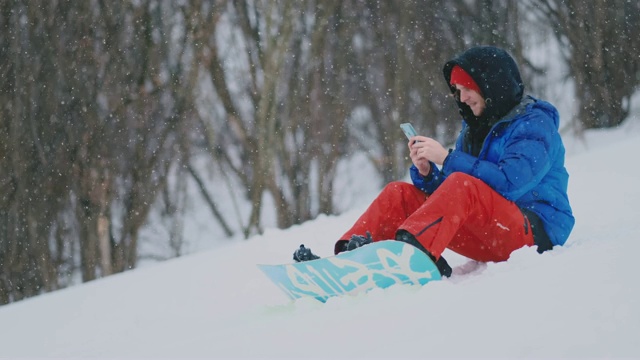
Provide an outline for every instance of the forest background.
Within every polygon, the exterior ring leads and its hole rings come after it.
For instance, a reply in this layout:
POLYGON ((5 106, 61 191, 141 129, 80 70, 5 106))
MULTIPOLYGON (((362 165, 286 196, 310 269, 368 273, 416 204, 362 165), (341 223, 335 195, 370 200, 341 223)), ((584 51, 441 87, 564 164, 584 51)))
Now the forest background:
POLYGON ((640 2, 627 0, 435 1, 312 0, 290 1, 244 0, 31 1, 0 0, 0 267, 0 305, 134 268, 145 260, 163 260, 189 253, 192 214, 203 217, 212 229, 209 241, 250 237, 270 226, 286 228, 323 215, 345 212, 343 184, 384 183, 407 175, 406 141, 397 125, 410 120, 422 133, 449 145, 460 130, 460 120, 441 76, 444 62, 471 45, 490 44, 506 48, 519 62, 528 92, 554 102, 557 81, 568 83, 575 99, 570 118, 564 118, 562 131, 579 135, 585 129, 615 127, 626 121, 640 78, 640 2), (340 178, 353 156, 366 156, 381 178, 340 178))

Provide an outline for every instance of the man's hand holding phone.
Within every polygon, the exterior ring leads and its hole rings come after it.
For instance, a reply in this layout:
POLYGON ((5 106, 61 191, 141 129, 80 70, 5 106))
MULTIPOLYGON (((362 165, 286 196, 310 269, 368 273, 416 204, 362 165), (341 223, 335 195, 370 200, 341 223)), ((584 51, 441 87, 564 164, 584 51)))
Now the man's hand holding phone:
POLYGON ((410 157, 413 163, 418 169, 420 173, 424 176, 428 175, 431 170, 430 161, 441 166, 449 152, 438 142, 431 138, 417 135, 415 129, 409 123, 405 123, 400 126, 409 140, 408 146, 410 151, 410 157))

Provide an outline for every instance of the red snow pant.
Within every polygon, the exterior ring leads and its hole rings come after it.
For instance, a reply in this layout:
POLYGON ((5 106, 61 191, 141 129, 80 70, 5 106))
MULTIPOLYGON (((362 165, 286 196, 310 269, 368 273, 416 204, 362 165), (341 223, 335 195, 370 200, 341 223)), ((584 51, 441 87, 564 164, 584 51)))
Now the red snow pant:
POLYGON ((374 241, 394 239, 397 231, 403 229, 414 235, 419 242, 436 258, 447 248, 466 257, 483 262, 507 260, 512 252, 525 246, 531 246, 535 243, 529 224, 516 204, 506 199, 482 181, 464 173, 457 172, 450 175, 432 195, 428 196, 412 184, 401 182, 393 182, 387 185, 351 228, 339 240, 349 240, 352 234, 363 235, 369 230, 374 241))

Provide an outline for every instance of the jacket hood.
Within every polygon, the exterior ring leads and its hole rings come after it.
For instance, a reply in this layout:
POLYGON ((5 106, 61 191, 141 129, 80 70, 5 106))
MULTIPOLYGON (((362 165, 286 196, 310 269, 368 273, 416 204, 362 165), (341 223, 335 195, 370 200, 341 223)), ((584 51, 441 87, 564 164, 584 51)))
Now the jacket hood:
POLYGON ((447 85, 454 94, 455 88, 451 88, 450 81, 452 68, 457 65, 466 71, 480 88, 486 103, 486 109, 480 117, 474 116, 470 108, 464 103, 457 101, 463 117, 468 124, 473 127, 479 125, 490 126, 502 118, 522 100, 524 88, 519 70, 515 61, 505 50, 492 46, 475 46, 457 55, 445 64, 443 70, 444 77, 447 85))

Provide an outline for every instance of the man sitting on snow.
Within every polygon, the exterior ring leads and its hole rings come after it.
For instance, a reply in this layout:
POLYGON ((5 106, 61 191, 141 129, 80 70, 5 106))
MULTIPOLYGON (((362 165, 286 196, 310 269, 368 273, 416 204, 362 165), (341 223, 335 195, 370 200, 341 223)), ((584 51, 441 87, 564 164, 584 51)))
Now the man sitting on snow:
MULTIPOLYGON (((451 276, 451 268, 441 255, 446 248, 476 261, 506 261, 512 252, 522 247, 536 245, 539 253, 565 243, 575 222, 567 196, 568 174, 564 166, 565 149, 558 130, 559 118, 557 110, 549 103, 523 94, 524 86, 516 63, 506 51, 492 46, 472 47, 446 63, 442 71, 463 117, 463 127, 454 149, 448 150, 435 140, 424 136, 414 136, 408 143, 412 164, 410 171, 413 184, 394 182, 388 184, 352 227, 335 243, 335 254, 357 248, 373 241, 393 239, 411 244, 428 254, 435 262, 443 276, 451 276)), ((318 258, 302 245, 294 254, 294 261, 306 261, 318 258)))

